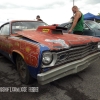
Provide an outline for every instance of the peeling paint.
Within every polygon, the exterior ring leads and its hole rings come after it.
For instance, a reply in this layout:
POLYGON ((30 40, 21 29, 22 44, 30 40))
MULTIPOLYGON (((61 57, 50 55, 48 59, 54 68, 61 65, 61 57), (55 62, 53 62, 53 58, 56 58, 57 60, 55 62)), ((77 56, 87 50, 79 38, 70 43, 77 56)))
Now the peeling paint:
POLYGON ((49 39, 45 39, 46 42, 58 43, 62 45, 64 47, 62 48, 67 48, 68 50, 69 47, 70 46, 66 44, 64 40, 60 39, 55 39, 51 40, 49 39))

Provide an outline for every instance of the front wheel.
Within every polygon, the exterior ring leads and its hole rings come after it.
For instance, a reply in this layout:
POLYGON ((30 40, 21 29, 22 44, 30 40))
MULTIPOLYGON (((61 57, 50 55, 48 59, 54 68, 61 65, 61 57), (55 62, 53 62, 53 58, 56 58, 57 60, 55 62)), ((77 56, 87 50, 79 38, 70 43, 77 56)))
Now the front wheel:
POLYGON ((27 66, 23 58, 19 55, 18 55, 16 59, 16 63, 17 69, 18 72, 22 83, 27 84, 32 83, 33 79, 30 74, 27 66))

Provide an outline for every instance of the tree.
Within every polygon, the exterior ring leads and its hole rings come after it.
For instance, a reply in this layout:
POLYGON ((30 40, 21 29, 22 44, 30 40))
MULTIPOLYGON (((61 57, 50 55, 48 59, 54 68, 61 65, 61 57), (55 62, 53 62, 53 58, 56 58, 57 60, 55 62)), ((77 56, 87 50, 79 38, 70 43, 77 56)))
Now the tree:
MULTIPOLYGON (((100 20, 96 20, 96 22, 100 23, 100 20)), ((100 16, 100 14, 99 12, 97 16, 100 16)))
POLYGON ((100 16, 100 13, 98 13, 98 16, 100 16))

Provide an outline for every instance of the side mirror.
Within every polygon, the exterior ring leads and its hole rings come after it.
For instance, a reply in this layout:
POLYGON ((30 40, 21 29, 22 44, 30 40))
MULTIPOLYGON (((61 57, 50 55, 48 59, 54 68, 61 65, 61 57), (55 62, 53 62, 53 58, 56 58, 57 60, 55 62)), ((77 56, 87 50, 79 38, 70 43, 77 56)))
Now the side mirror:
POLYGON ((89 30, 91 29, 87 27, 85 28, 83 29, 85 30, 89 30))

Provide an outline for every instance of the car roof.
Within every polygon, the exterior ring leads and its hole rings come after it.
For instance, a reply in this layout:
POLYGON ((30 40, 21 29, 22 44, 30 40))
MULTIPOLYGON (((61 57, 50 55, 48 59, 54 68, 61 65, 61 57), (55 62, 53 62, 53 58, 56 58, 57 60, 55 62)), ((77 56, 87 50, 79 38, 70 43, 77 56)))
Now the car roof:
POLYGON ((46 23, 42 21, 30 20, 11 20, 6 22, 5 22, 2 24, 0 26, 4 25, 8 23, 16 22, 20 22, 22 21, 25 22, 23 21, 28 22, 41 22, 46 23))
POLYGON ((41 21, 31 20, 12 20, 9 22, 14 22, 18 21, 19 22, 23 21, 32 22, 30 21, 35 22, 39 22, 41 21))
MULTIPOLYGON (((66 22, 58 25, 61 27, 64 26, 67 24, 71 24, 73 22, 66 22)), ((84 20, 84 22, 88 22, 93 20, 84 20)))

